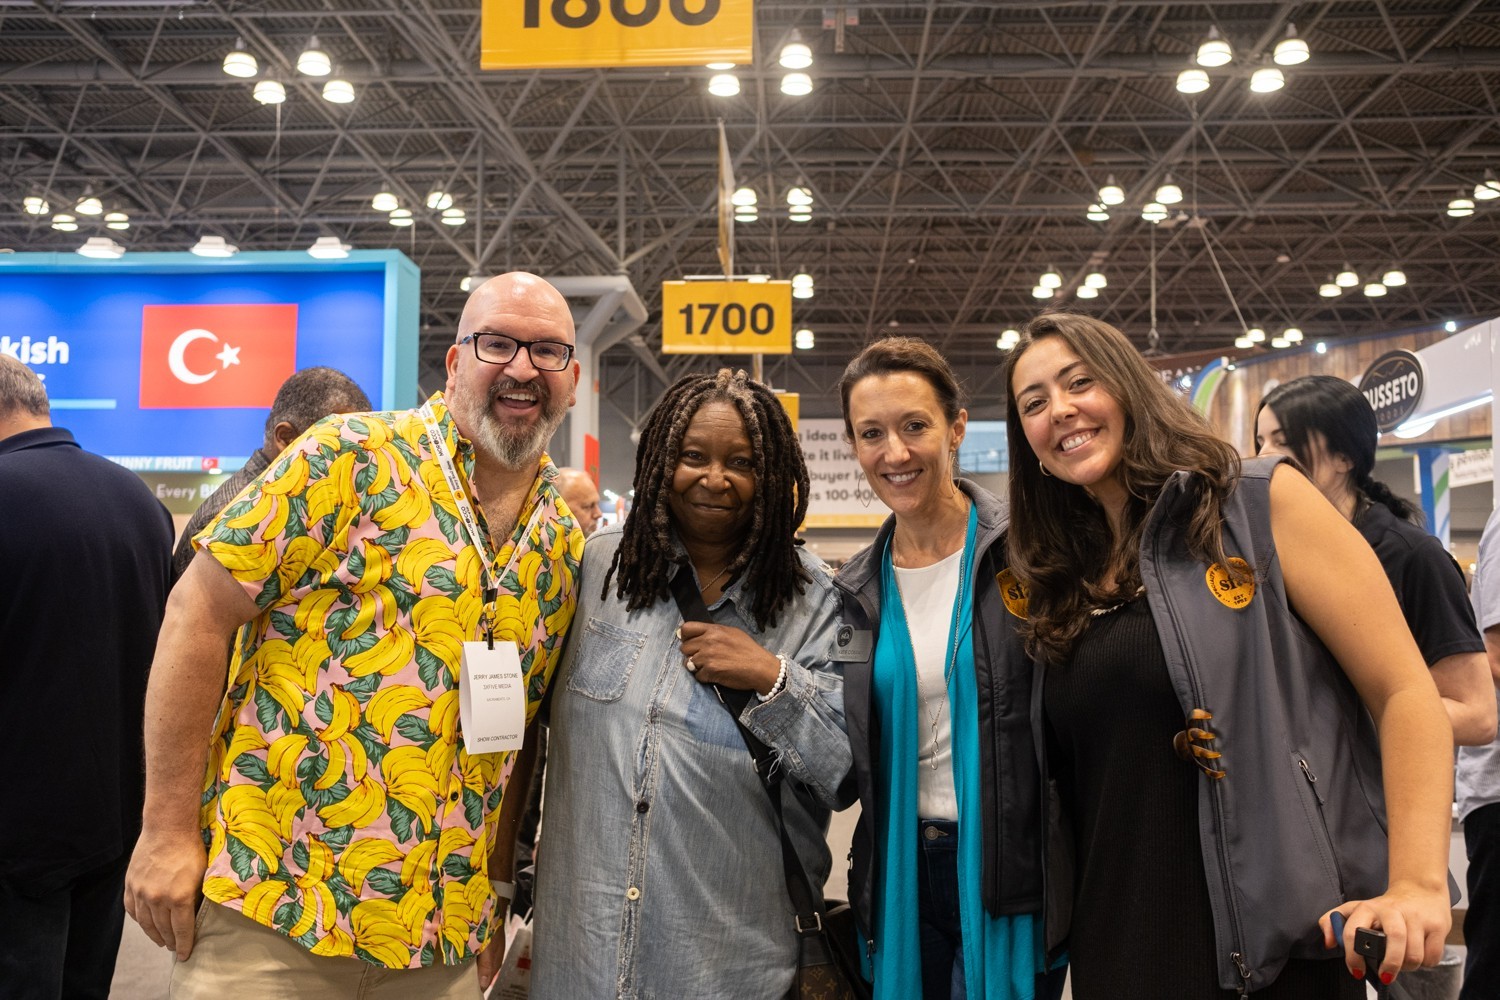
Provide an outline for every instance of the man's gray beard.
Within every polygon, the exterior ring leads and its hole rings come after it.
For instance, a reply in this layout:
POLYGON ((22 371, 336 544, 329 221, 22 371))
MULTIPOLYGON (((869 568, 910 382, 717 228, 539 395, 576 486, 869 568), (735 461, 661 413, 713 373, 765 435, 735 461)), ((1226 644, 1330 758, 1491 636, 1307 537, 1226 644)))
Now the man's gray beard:
POLYGON ((540 378, 529 384, 508 379, 490 386, 485 396, 475 397, 461 390, 449 403, 463 415, 471 442, 481 455, 504 468, 520 470, 536 464, 566 413, 567 405, 565 398, 559 397, 555 400, 547 385, 540 378), (499 393, 528 385, 537 391, 541 412, 536 422, 528 429, 510 430, 493 411, 493 404, 499 393))

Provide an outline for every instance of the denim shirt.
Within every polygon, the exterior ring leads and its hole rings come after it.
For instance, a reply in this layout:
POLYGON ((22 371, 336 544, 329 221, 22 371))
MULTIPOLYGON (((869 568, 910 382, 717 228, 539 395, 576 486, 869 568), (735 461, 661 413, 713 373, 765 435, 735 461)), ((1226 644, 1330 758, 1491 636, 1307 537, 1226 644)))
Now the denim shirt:
MULTIPOLYGON (((712 998, 783 1000, 791 985, 799 953, 772 809, 735 722, 711 689, 687 671, 675 632, 683 620, 670 597, 630 614, 614 591, 601 600, 600 589, 621 537, 618 528, 591 537, 585 550, 577 618, 554 685, 542 828, 539 838, 531 995, 534 1000, 712 998)), ((810 582, 780 613, 775 627, 757 630, 738 580, 709 610, 715 622, 741 629, 789 661, 785 689, 764 703, 753 697, 742 719, 752 732, 777 753, 789 778, 781 787, 787 826, 809 876, 821 887, 831 869, 825 831, 851 762, 843 715, 842 666, 835 658, 839 600, 826 569, 799 548, 810 582)))

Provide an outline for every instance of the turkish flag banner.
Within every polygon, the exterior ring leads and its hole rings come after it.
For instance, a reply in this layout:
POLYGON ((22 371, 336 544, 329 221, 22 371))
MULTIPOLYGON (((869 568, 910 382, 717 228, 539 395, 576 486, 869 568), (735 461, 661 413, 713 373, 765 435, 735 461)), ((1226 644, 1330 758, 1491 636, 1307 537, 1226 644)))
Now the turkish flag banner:
POLYGON ((295 371, 297 304, 231 304, 227 305, 149 305, 143 306, 140 390, 140 408, 269 408, 282 382, 295 371))

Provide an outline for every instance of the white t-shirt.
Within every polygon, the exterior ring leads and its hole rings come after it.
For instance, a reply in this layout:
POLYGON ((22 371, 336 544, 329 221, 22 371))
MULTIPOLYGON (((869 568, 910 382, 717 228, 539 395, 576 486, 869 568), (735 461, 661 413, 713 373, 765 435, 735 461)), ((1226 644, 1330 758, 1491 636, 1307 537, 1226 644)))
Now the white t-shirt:
POLYGON ((918 758, 918 814, 921 819, 958 820, 952 761, 951 707, 945 677, 952 649, 951 632, 959 587, 963 548, 935 564, 917 569, 894 568, 912 645, 919 682, 917 736, 918 758), (937 751, 934 757, 932 719, 937 718, 937 751))

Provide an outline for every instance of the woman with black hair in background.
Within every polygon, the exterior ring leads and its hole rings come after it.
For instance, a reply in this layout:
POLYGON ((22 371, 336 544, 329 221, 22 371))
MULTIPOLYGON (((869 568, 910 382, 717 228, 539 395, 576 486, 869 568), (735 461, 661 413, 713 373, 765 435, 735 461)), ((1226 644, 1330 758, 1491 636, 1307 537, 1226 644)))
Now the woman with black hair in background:
POLYGON ((1421 512, 1371 476, 1379 432, 1373 408, 1353 384, 1331 375, 1313 375, 1280 384, 1267 393, 1257 410, 1255 441, 1259 455, 1280 454, 1295 458, 1320 491, 1372 546, 1395 592, 1407 622, 1442 697, 1458 745, 1486 745, 1496 737, 1496 703, 1483 641, 1478 631, 1460 568, 1438 540, 1421 528, 1421 512))

